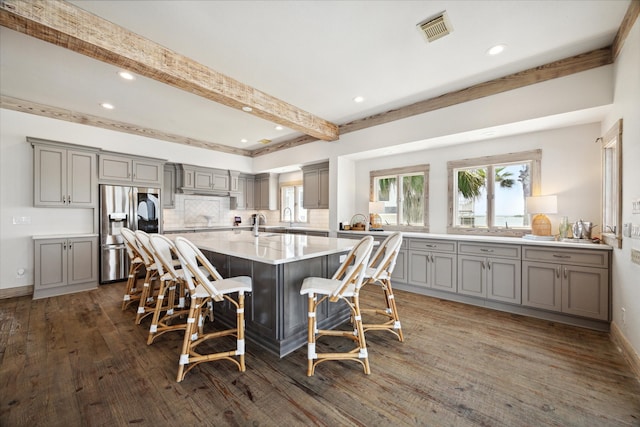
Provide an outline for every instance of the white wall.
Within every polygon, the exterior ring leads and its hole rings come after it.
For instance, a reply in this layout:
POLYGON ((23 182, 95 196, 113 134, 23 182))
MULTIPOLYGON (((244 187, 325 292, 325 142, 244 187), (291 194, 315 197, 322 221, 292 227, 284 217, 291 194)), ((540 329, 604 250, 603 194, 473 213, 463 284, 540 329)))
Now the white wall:
MULTIPOLYGON (((614 104, 611 112, 603 122, 601 130, 603 134, 619 119, 623 119, 622 151, 623 155, 622 175, 623 179, 622 187, 622 222, 640 224, 640 214, 632 214, 632 201, 640 198, 640 126, 640 19, 635 24, 628 36, 621 52, 615 64, 614 77, 615 81, 614 104)), ((613 284, 613 320, 635 349, 636 353, 640 355, 640 265, 631 263, 631 249, 640 250, 640 239, 623 238, 623 249, 614 249, 612 278, 613 284), (625 308, 625 321, 623 321, 622 308, 625 308)))
POLYGON ((542 153, 541 170, 541 194, 556 194, 558 198, 558 215, 548 215, 552 222, 553 229, 556 233, 561 216, 568 216, 570 222, 582 219, 598 224, 601 216, 599 191, 601 186, 600 157, 600 146, 593 141, 600 135, 600 123, 533 133, 415 152, 410 155, 398 155, 359 161, 356 167, 356 186, 360 191, 355 194, 355 211, 360 212, 367 212, 369 196, 369 171, 399 167, 426 164, 430 164, 429 183, 429 195, 430 233, 446 233, 447 220, 448 180, 446 162, 470 158, 541 149, 542 153), (580 153, 577 160, 574 153, 580 153))

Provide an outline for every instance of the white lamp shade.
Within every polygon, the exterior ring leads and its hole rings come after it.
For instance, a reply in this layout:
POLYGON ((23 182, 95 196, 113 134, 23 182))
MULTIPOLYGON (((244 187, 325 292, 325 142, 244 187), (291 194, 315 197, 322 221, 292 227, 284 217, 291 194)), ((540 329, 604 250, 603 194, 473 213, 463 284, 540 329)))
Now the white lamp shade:
POLYGON ((534 214, 553 214, 557 213, 557 195, 549 195, 547 196, 534 196, 526 198, 526 209, 527 213, 534 214))
POLYGON ((376 213, 376 214, 380 213, 384 213, 385 209, 385 202, 381 201, 376 201, 378 202, 369 202, 369 213, 376 213))

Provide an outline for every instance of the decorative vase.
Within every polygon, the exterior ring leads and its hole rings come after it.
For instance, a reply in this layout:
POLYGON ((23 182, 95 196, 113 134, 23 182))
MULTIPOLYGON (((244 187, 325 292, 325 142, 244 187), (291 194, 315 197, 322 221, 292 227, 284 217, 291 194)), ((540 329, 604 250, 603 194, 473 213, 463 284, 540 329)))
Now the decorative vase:
POLYGON ((568 237, 568 234, 570 227, 567 216, 563 216, 559 226, 559 239, 564 239, 568 237))

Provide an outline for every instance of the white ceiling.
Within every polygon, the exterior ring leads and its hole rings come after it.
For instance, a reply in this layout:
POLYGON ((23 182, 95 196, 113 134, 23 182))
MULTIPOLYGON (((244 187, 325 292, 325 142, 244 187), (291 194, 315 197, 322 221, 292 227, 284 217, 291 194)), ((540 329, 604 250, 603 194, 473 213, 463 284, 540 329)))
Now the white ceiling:
MULTIPOLYGON (((207 66, 338 125, 350 121, 560 59, 610 45, 631 0, 581 1, 245 1, 103 1, 73 1, 77 6, 137 33, 207 66), (415 25, 446 10, 454 29, 450 35, 428 44, 415 25), (487 56, 486 50, 495 44, 507 44, 506 52, 496 57, 487 56), (361 103, 352 102, 358 94, 366 99, 361 103)), ((4 28, 0 29, 0 94, 105 118, 213 143, 246 149, 262 148, 257 141, 267 137, 276 143, 301 135, 289 129, 278 131, 272 123, 140 76, 130 82, 119 79, 118 68, 4 28), (111 102, 116 108, 108 112, 98 105, 103 102, 111 102)))

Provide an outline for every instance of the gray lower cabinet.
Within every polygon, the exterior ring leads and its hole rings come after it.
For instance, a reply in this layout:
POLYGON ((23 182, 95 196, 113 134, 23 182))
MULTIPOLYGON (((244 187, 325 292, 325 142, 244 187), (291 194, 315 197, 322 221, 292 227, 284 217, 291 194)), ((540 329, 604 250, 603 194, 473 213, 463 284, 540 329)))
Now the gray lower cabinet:
POLYGON ((452 292, 456 292, 457 284, 457 266, 456 241, 443 241, 420 239, 409 239, 408 262, 409 271, 408 283, 414 285, 446 291, 452 292))
POLYGON ((523 279, 522 286, 523 298, 522 305, 565 313, 600 320, 609 320, 609 276, 608 272, 609 258, 609 253, 605 251, 582 251, 525 247, 523 254, 523 279))
POLYGON ((71 293, 96 288, 98 279, 98 268, 97 264, 98 246, 98 236, 90 236, 82 237, 35 239, 34 244, 35 250, 34 263, 35 281, 33 298, 36 299, 71 293))
POLYGON ((521 304, 521 247, 516 245, 498 245, 460 242, 458 252, 458 293, 493 300, 517 304, 521 304))
POLYGON ((34 148, 34 207, 66 207, 81 208, 86 207, 91 208, 97 206, 96 161, 96 152, 66 148, 61 145, 40 144, 35 139, 29 139, 34 148))

